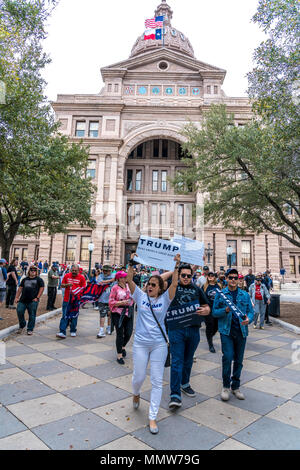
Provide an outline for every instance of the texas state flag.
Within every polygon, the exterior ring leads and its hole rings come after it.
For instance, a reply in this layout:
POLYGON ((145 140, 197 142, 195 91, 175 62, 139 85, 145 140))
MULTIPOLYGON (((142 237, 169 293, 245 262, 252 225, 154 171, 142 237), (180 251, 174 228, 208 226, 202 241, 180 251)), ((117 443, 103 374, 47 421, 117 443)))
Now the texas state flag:
POLYGON ((144 40, 146 40, 150 39, 155 40, 156 38, 156 30, 154 29, 149 29, 145 31, 144 36, 144 40))
POLYGON ((162 29, 156 29, 155 34, 156 32, 155 37, 156 40, 161 40, 162 38, 162 29))

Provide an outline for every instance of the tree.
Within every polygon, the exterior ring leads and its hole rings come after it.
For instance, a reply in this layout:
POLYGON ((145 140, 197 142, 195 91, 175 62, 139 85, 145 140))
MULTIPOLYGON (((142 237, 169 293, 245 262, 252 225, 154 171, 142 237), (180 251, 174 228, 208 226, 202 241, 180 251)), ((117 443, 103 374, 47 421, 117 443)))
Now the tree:
POLYGON ((193 159, 184 159, 186 168, 177 174, 173 182, 178 191, 182 193, 182 187, 191 188, 204 194, 205 198, 205 219, 215 224, 221 224, 237 233, 244 234, 246 230, 257 232, 267 231, 285 238, 295 246, 300 247, 300 212, 299 208, 300 202, 299 169, 296 160, 282 158, 287 152, 284 141, 274 139, 273 126, 262 126, 260 122, 255 120, 242 127, 234 127, 234 115, 228 115, 225 105, 213 105, 210 111, 205 115, 201 131, 192 123, 186 127, 184 134, 187 138, 187 142, 184 146, 193 159), (293 208, 294 215, 289 214, 289 208, 293 208))
POLYGON ((254 53, 255 67, 248 75, 249 83, 249 96, 253 104, 253 120, 243 128, 234 126, 234 116, 228 116, 225 106, 213 106, 211 110, 205 117, 201 132, 192 125, 187 126, 184 133, 188 140, 186 148, 191 155, 196 156, 194 160, 186 160, 187 169, 176 177, 174 182, 179 189, 183 186, 192 185, 207 195, 205 210, 206 220, 221 224, 243 234, 247 229, 258 233, 265 230, 285 238, 295 246, 300 247, 300 174, 299 147, 299 92, 300 88, 299 73, 300 52, 299 47, 300 29, 299 0, 259 0, 258 10, 253 19, 268 35, 267 40, 261 43, 254 53))
POLYGON ((3 256, 8 260, 10 248, 16 234, 32 235, 42 229, 52 234, 65 231, 71 222, 91 227, 95 226, 90 211, 93 200, 94 188, 85 176, 88 162, 88 150, 80 144, 70 144, 67 138, 59 134, 52 111, 44 96, 45 83, 40 73, 50 60, 42 50, 42 41, 46 36, 44 25, 56 2, 44 0, 0 0, 0 79, 6 83, 5 104, 0 104, 0 182, 1 186, 0 205, 0 244, 3 256))

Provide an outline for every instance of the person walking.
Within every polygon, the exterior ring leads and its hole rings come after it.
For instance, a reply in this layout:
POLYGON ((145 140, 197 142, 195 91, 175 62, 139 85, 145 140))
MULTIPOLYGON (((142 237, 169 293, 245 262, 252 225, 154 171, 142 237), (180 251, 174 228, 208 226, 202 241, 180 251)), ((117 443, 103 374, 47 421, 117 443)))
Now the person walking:
POLYGON ((13 309, 15 309, 14 303, 16 295, 18 284, 18 274, 16 268, 17 264, 18 266, 18 261, 15 259, 13 259, 10 264, 7 271, 7 279, 6 284, 7 288, 6 295, 6 308, 13 309))
POLYGON ((35 325, 36 317, 38 306, 40 299, 43 294, 44 290, 44 282, 38 275, 38 269, 34 266, 30 266, 27 277, 22 280, 18 289, 15 300, 17 304, 17 312, 19 323, 19 329, 17 333, 21 334, 26 326, 25 315, 26 310, 28 311, 29 319, 27 325, 27 334, 32 336, 35 325))
POLYGON ((171 367, 171 380, 170 387, 171 389, 169 407, 174 409, 182 406, 181 396, 181 392, 190 397, 194 397, 195 393, 190 384, 190 378, 193 362, 194 354, 200 342, 200 328, 203 317, 210 314, 209 302, 206 295, 201 288, 192 283, 193 271, 192 267, 188 264, 182 264, 179 268, 179 281, 174 299, 168 310, 166 321, 168 330, 172 360, 171 367))
POLYGON ((248 271, 248 273, 245 277, 246 289, 248 293, 251 285, 255 282, 255 275, 254 275, 252 270, 251 267, 248 271))
POLYGON ((235 397, 240 400, 244 400, 245 396, 240 390, 240 378, 243 365, 244 354, 248 332, 248 325, 253 321, 254 313, 250 297, 248 293, 238 288, 238 271, 233 268, 227 270, 226 277, 229 286, 217 293, 214 300, 213 310, 212 315, 218 319, 218 328, 221 336, 222 354, 222 368, 223 388, 221 394, 221 399, 227 402, 230 398, 230 388, 235 397), (233 372, 232 369, 232 362, 233 364, 233 372))
POLYGON ((211 311, 209 315, 205 316, 204 319, 206 326, 206 335, 210 353, 216 353, 213 343, 213 336, 217 333, 218 329, 218 320, 212 316, 212 310, 214 302, 214 299, 218 290, 221 289, 221 285, 217 283, 217 275, 213 272, 208 272, 207 280, 203 288, 208 300, 211 311))
POLYGON ((272 326, 272 323, 269 318, 269 306, 271 302, 271 295, 270 293, 273 288, 273 282, 272 278, 271 273, 268 269, 263 275, 263 278, 262 283, 265 284, 266 288, 267 288, 270 295, 270 303, 267 303, 266 306, 265 317, 265 321, 266 325, 271 326, 272 326))
POLYGON ((111 334, 112 332, 111 317, 111 313, 109 307, 109 297, 112 285, 115 281, 115 276, 112 272, 112 267, 106 264, 103 268, 103 272, 98 276, 97 280, 97 284, 102 285, 108 284, 111 286, 105 290, 98 300, 98 308, 100 316, 100 329, 98 335, 97 333, 97 338, 102 338, 106 336, 106 334, 111 334), (104 330, 105 320, 106 316, 108 318, 107 322, 107 326, 106 333, 104 330))
POLYGON ((43 273, 47 274, 49 266, 47 259, 43 264, 43 273))
POLYGON ((78 288, 86 287, 86 281, 84 277, 79 272, 79 266, 74 264, 71 268, 71 272, 65 275, 62 281, 61 288, 65 289, 64 294, 62 308, 62 317, 60 323, 60 332, 55 335, 61 339, 66 339, 66 331, 70 322, 70 331, 71 337, 76 337, 77 331, 77 327, 78 317, 74 317, 70 320, 66 317, 68 304, 70 299, 71 290, 78 288))
POLYGON ((117 284, 112 287, 109 298, 109 307, 111 312, 112 322, 116 330, 116 338, 117 362, 122 365, 125 365, 124 359, 127 354, 125 348, 132 335, 133 329, 133 321, 134 317, 133 300, 131 296, 131 293, 126 281, 127 273, 123 271, 118 271, 115 277, 117 284))
POLYGON ((53 264, 51 268, 48 273, 48 279, 47 294, 48 292, 47 308, 48 312, 56 309, 55 303, 57 294, 57 290, 59 281, 59 276, 58 269, 56 264, 53 264))
POLYGON ((0 259, 0 306, 1 308, 6 298, 6 288, 7 272, 6 267, 5 267, 7 263, 5 259, 0 259))
POLYGON ((267 304, 270 304, 270 295, 268 290, 266 286, 262 282, 263 280, 262 273, 258 273, 256 276, 255 281, 249 288, 249 294, 255 311, 254 322, 254 328, 258 327, 257 326, 258 316, 260 319, 260 329, 264 329, 265 313, 267 304))
POLYGON ((150 360, 150 377, 152 386, 149 413, 149 429, 152 434, 158 434, 158 427, 156 421, 161 401, 164 369, 164 366, 168 355, 168 351, 166 330, 164 322, 168 308, 172 301, 175 295, 178 282, 178 269, 180 261, 180 255, 177 255, 174 259, 176 263, 172 278, 172 282, 168 290, 164 292, 164 281, 159 275, 151 276, 147 283, 146 292, 137 287, 133 280, 134 273, 133 268, 135 253, 133 253, 129 262, 127 281, 133 299, 137 305, 137 320, 134 338, 133 353, 133 362, 134 366, 132 382, 133 390, 133 405, 136 410, 139 406, 141 388, 146 377, 147 371, 147 366, 150 360))

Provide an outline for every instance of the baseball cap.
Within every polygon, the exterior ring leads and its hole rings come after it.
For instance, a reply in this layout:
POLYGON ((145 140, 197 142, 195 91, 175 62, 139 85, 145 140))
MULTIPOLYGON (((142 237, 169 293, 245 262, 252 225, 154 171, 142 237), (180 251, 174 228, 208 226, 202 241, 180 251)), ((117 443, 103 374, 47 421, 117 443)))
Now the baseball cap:
POLYGON ((6 264, 8 262, 4 259, 0 259, 0 263, 2 264, 6 264))
POLYGON ((229 268, 226 272, 225 276, 226 275, 227 278, 229 275, 230 274, 237 274, 237 275, 239 274, 237 270, 238 269, 233 268, 229 268))
POLYGON ((244 279, 244 278, 243 274, 239 274, 238 277, 240 279, 244 279))
POLYGON ((209 271, 209 267, 208 266, 204 266, 203 269, 205 271, 209 271))
POLYGON ((115 276, 115 279, 118 280, 121 278, 125 278, 127 277, 127 273, 123 271, 118 271, 115 276))

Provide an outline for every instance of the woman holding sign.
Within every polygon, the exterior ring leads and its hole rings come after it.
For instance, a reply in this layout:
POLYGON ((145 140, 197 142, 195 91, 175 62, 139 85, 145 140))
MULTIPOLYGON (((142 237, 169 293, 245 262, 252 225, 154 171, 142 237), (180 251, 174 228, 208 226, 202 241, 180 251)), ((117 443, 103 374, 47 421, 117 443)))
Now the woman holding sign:
POLYGON ((178 270, 180 262, 180 257, 179 253, 174 259, 176 263, 172 278, 172 282, 168 290, 164 292, 164 280, 158 275, 151 276, 147 284, 146 292, 143 292, 133 281, 133 260, 136 255, 132 253, 129 265, 127 280, 133 299, 137 305, 137 318, 133 349, 133 357, 134 367, 132 383, 133 387, 133 405, 136 410, 139 406, 140 400, 140 391, 146 376, 147 365, 150 359, 152 387, 149 414, 149 426, 151 434, 158 434, 158 429, 156 420, 159 409, 162 393, 164 368, 168 353, 167 337, 164 322, 168 309, 175 295, 178 282, 178 270))

